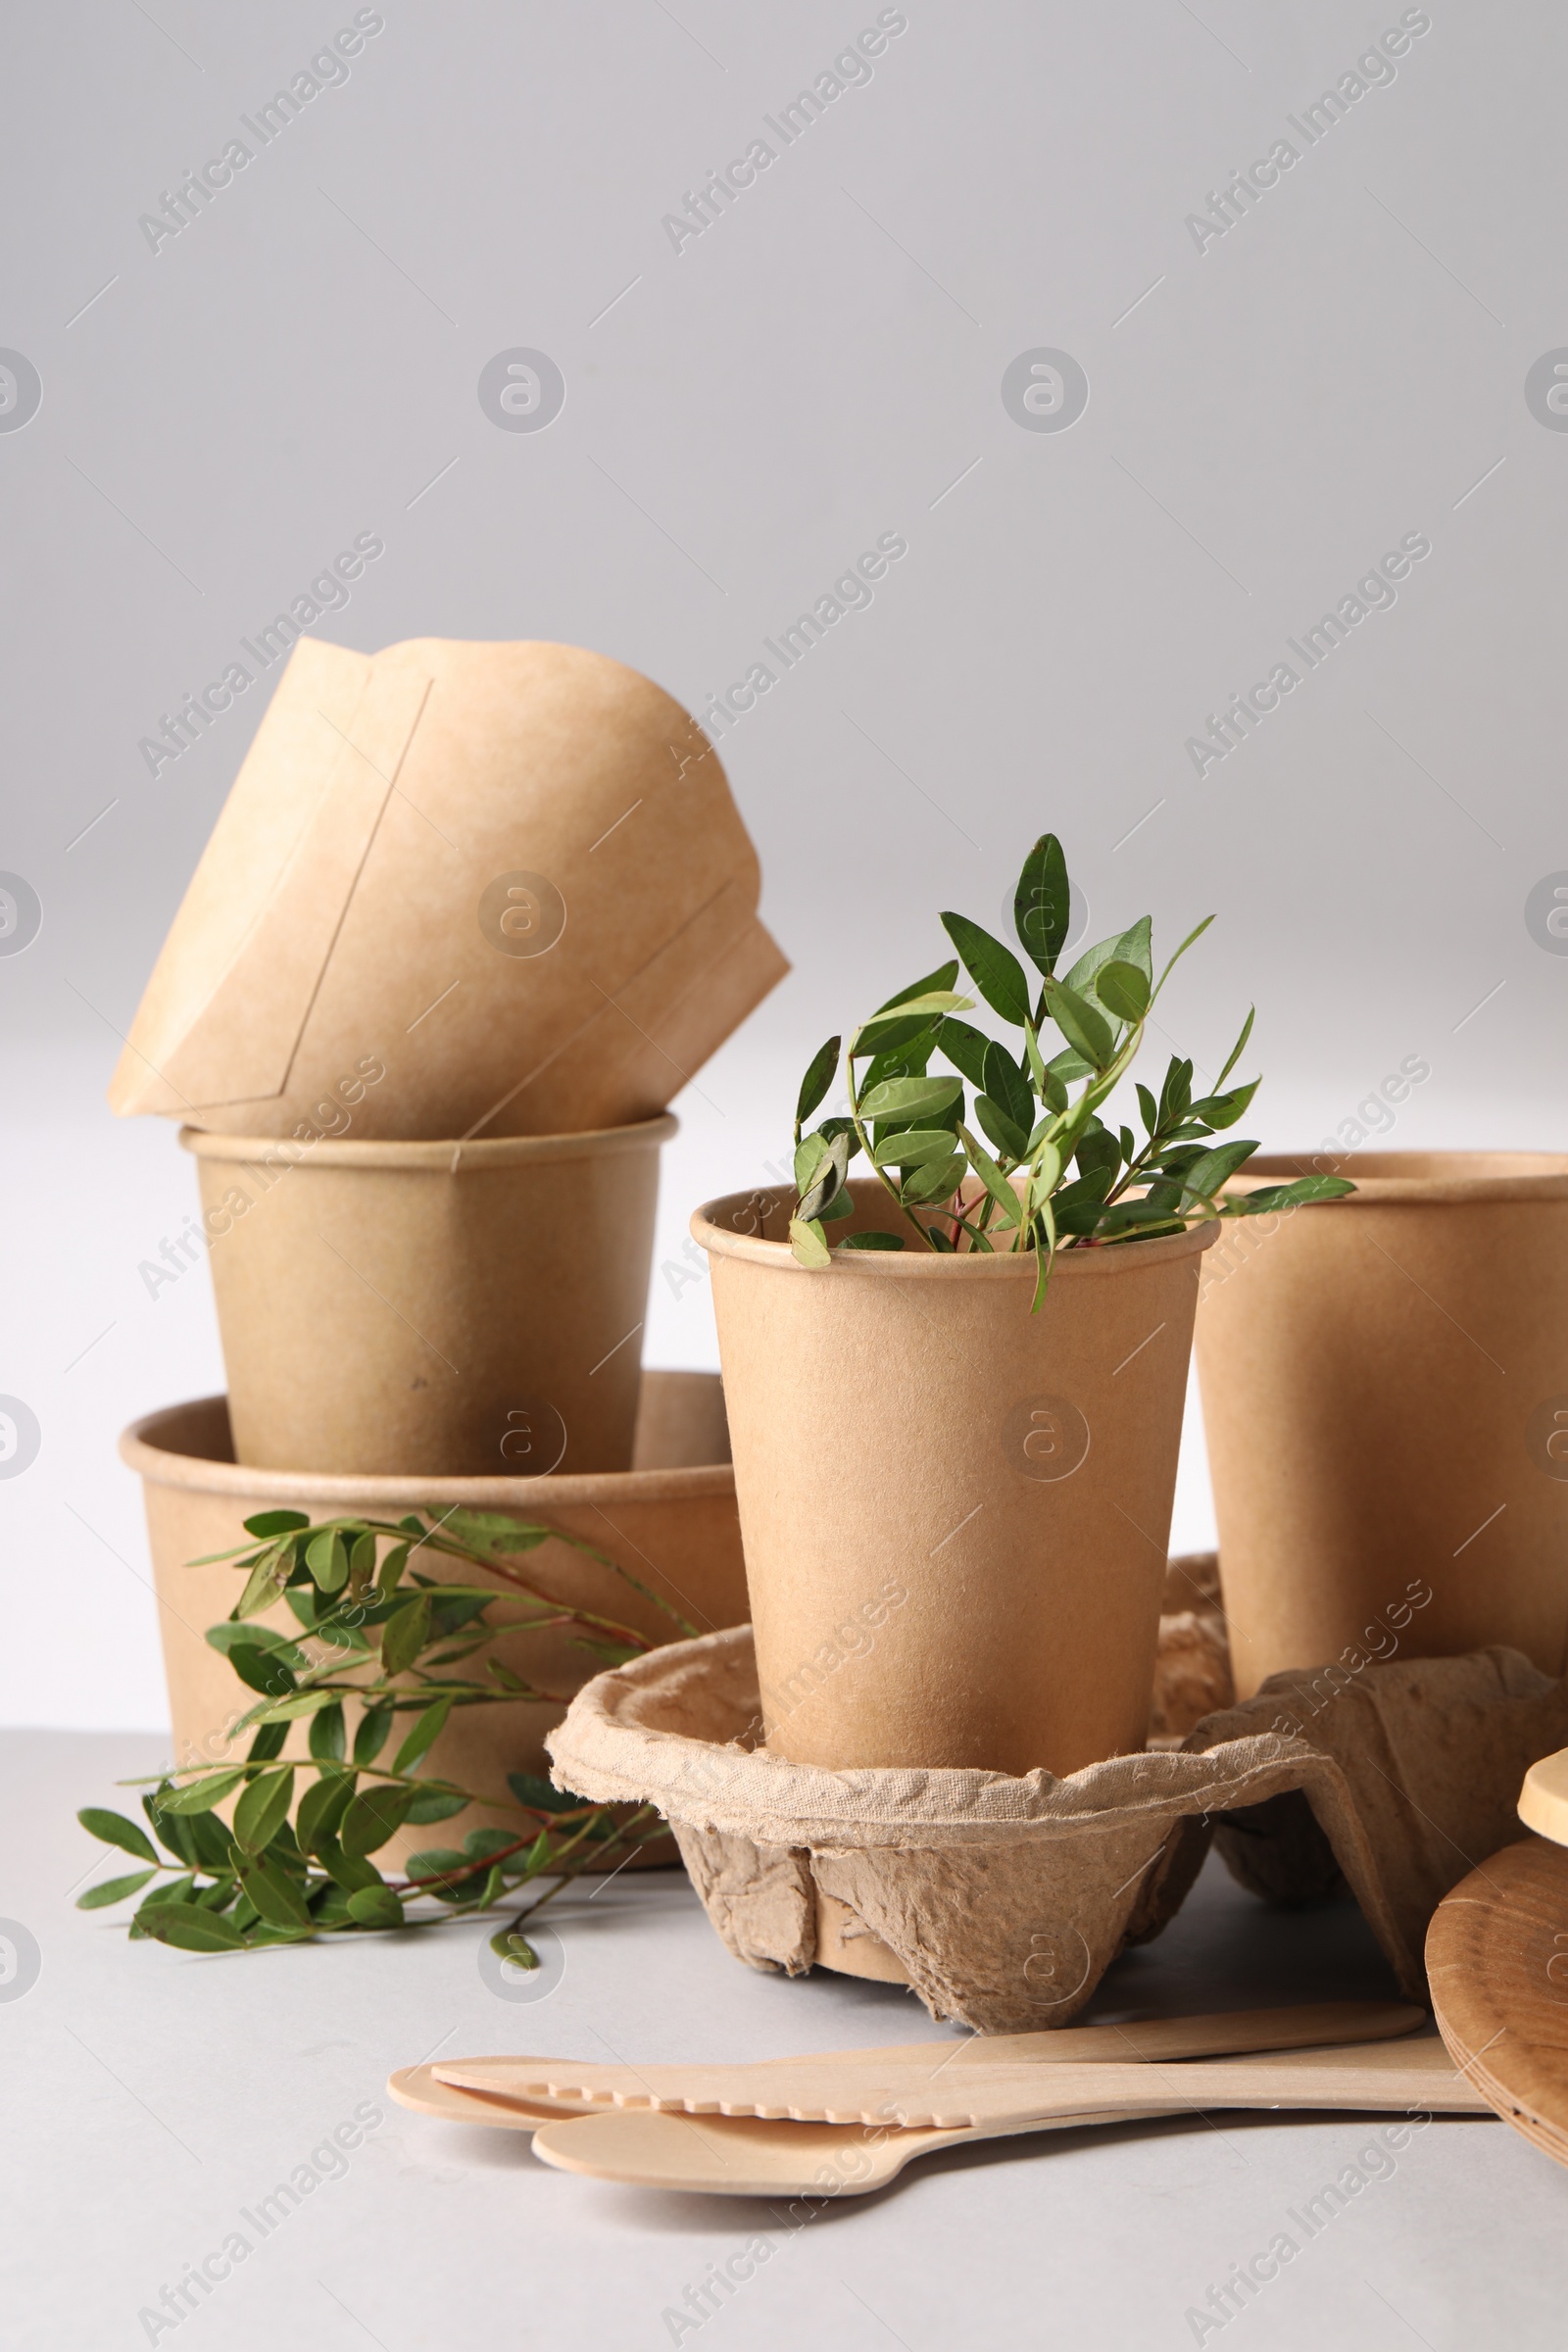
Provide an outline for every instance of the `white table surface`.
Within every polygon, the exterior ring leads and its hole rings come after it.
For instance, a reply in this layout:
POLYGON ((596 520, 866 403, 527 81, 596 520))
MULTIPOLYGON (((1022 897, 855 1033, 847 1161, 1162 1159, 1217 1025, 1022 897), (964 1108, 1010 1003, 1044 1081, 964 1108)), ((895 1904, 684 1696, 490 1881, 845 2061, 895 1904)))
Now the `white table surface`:
MULTIPOLYGON (((105 2352, 150 2342, 211 2352, 290 2345, 316 2352, 701 2344, 704 2352, 953 2352, 959 2347, 1561 2347, 1568 2332, 1568 2177, 1499 2122, 1435 2119, 1308 2240, 1291 2218, 1368 2144, 1373 2119, 1224 2117, 1019 2138, 920 2161, 886 2190, 795 2216, 758 2201, 647 2192, 562 2175, 533 2159, 527 2137, 416 2117, 386 2097, 388 2070, 431 2056, 517 2051, 652 2060, 750 2057, 950 2034, 903 1991, 816 1974, 794 1982, 751 1972, 727 1956, 679 1873, 623 1874, 595 1900, 574 1891, 552 1908, 565 1966, 543 1999, 503 2000, 480 1978, 481 1926, 213 1960, 126 1940, 113 1914, 75 1912, 80 1885, 117 1867, 74 1823, 78 1804, 135 1805, 114 1781, 162 1760, 156 1737, 32 1733, 0 1735, 0 1914, 29 1929, 42 1956, 36 1983, 0 1984, 0 2059, 7 2103, 0 2344, 9 2352, 105 2352), (357 2109, 377 2115, 362 2143, 263 2236, 250 2217, 357 2109), (1285 2231, 1300 2242, 1293 2259, 1222 2327, 1197 2324, 1211 2287, 1285 2231), (237 2230, 250 2250, 174 2325, 161 2295, 237 2230), (696 2322, 686 2292, 760 2234, 770 2251, 733 2295, 696 2322)), ((1213 1857, 1175 1926, 1111 1971, 1091 2016, 1114 2017, 1394 1991, 1368 1931, 1349 1905, 1273 1913, 1236 1887, 1213 1857)))

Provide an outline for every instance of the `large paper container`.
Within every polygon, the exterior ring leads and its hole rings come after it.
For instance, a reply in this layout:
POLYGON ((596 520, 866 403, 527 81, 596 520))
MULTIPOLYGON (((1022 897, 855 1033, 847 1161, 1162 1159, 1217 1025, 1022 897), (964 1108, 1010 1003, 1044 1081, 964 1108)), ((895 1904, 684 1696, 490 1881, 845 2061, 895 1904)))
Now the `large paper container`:
POLYGON ((632 1126, 571 1136, 481 1139, 470 1144, 334 1141, 298 1145, 181 1129, 180 1142, 197 1156, 237 1457, 251 1466, 321 1473, 472 1477, 622 1471, 631 1463, 658 1182, 658 1147, 676 1130, 669 1114, 632 1126))
MULTIPOLYGON (((1568 1157, 1522 1153, 1365 1152, 1334 1161, 1359 1188, 1346 1200, 1233 1224, 1204 1266, 1196 1346, 1218 1527, 1220 1569, 1239 1696, 1248 1697, 1270 1673, 1339 1661, 1353 1675, 1370 1657, 1446 1656, 1500 1642, 1522 1650, 1552 1676, 1568 1668, 1568 1157)), ((1247 1183, 1307 1174, 1319 1161, 1259 1157, 1248 1164, 1247 1183)))
MULTIPOLYGON (((506 1511, 579 1535, 627 1568, 704 1631, 745 1621, 746 1595, 733 1481, 723 1437, 721 1385, 715 1375, 646 1372, 634 1468, 617 1474, 466 1479, 313 1476, 235 1465, 224 1397, 209 1397, 157 1412, 133 1424, 121 1439, 121 1457, 142 1477, 177 1763, 220 1760, 230 1754, 229 1728, 255 1701, 205 1637, 236 1604, 241 1582, 233 1566, 188 1563, 248 1543, 242 1522, 260 1511, 285 1507, 321 1517, 354 1514, 394 1520, 416 1507, 437 1514, 454 1506, 506 1511)), ((424 1768, 505 1800, 509 1771, 548 1772, 542 1739, 600 1662, 557 1633, 498 1642, 495 1653, 536 1686, 562 1693, 562 1706, 526 1702, 456 1711, 424 1768)), ((525 1556, 523 1569, 552 1593, 662 1640, 681 1638, 674 1622, 620 1579, 565 1545, 548 1543, 525 1556)), ((496 1815, 472 1809, 438 1827, 406 1830, 386 1852, 393 1860, 421 1846, 444 1843, 496 1815)), ((425 1572, 446 1583, 474 1581, 464 1564, 429 1553, 425 1572)), ((299 1629, 284 1601, 259 1621, 292 1634, 299 1629)), ((291 1731, 286 1755, 307 1753, 303 1725, 291 1731)), ((232 1745, 243 1755, 249 1733, 232 1745)))
MULTIPOLYGON (((794 1762, 838 1766, 975 1766, 1019 1775, 1041 1765, 1057 1774, 1145 1745, 1199 1265, 1212 1227, 1147 1243, 1059 1252, 1042 1311, 1033 1316, 1034 1257, 843 1252, 822 1272, 801 1268, 786 1247, 787 1201, 740 1194, 707 1204, 691 1228, 710 1254, 768 1749, 794 1762)), ((887 1199, 875 1182, 856 1182, 857 1214, 835 1233, 889 1223, 887 1199)))
POLYGON ((401 1138, 561 1133, 633 1122, 658 1112, 789 967, 757 916, 760 870, 715 751, 688 713, 654 682, 601 655, 560 644, 411 640, 370 657, 306 637, 294 646, 151 975, 109 1094, 116 1112, 156 1112, 236 1135, 401 1138))

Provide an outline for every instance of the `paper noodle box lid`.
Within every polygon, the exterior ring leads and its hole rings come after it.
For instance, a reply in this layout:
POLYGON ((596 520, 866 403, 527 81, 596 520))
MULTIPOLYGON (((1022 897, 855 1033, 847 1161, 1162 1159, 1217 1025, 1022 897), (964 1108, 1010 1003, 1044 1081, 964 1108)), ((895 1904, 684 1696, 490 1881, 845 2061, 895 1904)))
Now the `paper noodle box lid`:
POLYGON ((655 683, 606 657, 561 644, 412 640, 368 657, 305 637, 297 643, 165 942, 109 1091, 117 1113, 158 1112, 212 1131, 278 1136, 343 1124, 346 1098, 357 1136, 409 1139, 574 1132, 657 1114, 789 968, 757 913, 760 870, 716 753, 689 714, 655 683))

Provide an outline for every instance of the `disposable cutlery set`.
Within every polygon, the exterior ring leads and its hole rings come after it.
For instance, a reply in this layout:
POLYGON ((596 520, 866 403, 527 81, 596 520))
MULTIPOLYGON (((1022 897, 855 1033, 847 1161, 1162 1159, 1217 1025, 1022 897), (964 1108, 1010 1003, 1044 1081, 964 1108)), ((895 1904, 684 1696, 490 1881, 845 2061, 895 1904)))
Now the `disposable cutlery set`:
POLYGON ((1425 2013, 1400 2003, 1331 2002, 1288 2008, 919 2043, 747 2064, 634 2067, 524 2056, 443 2061, 394 2073, 388 2089, 403 2104, 427 2115, 534 2132, 534 2153, 555 2167, 607 2180, 719 2194, 858 2194, 886 2183, 915 2156, 995 2136, 1226 2109, 1324 2109, 1490 2115, 1493 2111, 1435 2035, 1412 2038, 1425 2013))

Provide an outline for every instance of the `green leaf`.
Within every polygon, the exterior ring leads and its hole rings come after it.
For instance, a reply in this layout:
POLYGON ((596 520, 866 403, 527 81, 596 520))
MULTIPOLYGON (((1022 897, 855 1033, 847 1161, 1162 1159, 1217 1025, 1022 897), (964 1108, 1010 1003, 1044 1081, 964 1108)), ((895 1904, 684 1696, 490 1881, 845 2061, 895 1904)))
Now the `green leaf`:
POLYGON ((905 1240, 900 1236, 876 1229, 866 1229, 846 1237, 840 1247, 853 1250, 904 1250, 905 1240))
POLYGON ((1029 1018, 1029 995, 1022 967, 1009 949, 968 918, 953 912, 943 912, 941 919, 984 1000, 1007 1021, 1020 1026, 1029 1018))
POLYGON ((519 1772, 507 1775, 509 1788, 519 1804, 526 1808, 552 1813, 579 1810, 588 1800, 572 1792, 559 1789, 548 1779, 530 1773, 519 1772))
POLYGON ((281 1930, 308 1930, 314 1925, 303 1893, 289 1876, 268 1856, 245 1854, 236 1846, 234 1863, 244 1889, 264 1922, 281 1930))
POLYGON ((251 1572, 239 1601, 232 1614, 237 1621, 252 1617, 272 1604, 293 1571, 288 1552, 270 1548, 261 1558, 251 1572))
MULTIPOLYGON (((292 1667, 304 1663, 304 1655, 289 1636, 264 1625, 227 1619, 208 1630, 204 1638, 209 1645, 226 1657, 235 1647, 244 1646, 281 1653, 285 1663, 292 1667)), ((291 1607, 296 1604, 296 1597, 292 1592, 289 1597, 291 1607)))
POLYGON ((259 1762, 272 1760, 281 1753, 288 1736, 287 1726, 282 1724, 263 1724, 256 1729, 247 1751, 247 1762, 259 1762))
POLYGON ((831 1145, 819 1132, 805 1137, 796 1148, 793 1157, 793 1171, 798 1195, 803 1198, 810 1192, 820 1173, 831 1162, 831 1145))
POLYGON ((975 1088, 984 1088, 984 1064, 986 1053, 994 1042, 968 1023, 949 1017, 936 1024, 935 1044, 975 1088))
POLYGON ((261 1776, 250 1783, 236 1803, 232 1823, 232 1833, 235 1843, 249 1853, 259 1853, 269 1845, 273 1836, 287 1815, 293 1792, 294 1775, 292 1766, 285 1766, 278 1771, 261 1776))
POLYGON ((954 1131, 947 1129, 948 1128, 901 1130, 881 1137, 872 1147, 872 1158, 876 1165, 913 1167, 951 1156, 954 1150, 954 1131))
POLYGON ((796 1214, 799 1221, 808 1224, 819 1216, 821 1209, 830 1199, 836 1198, 844 1183, 848 1161, 848 1139, 842 1134, 827 1145, 825 1158, 818 1159, 815 1171, 808 1187, 803 1187, 796 1214))
POLYGON ((1124 935, 1116 935, 1096 944, 1084 953, 1065 975, 1064 985, 1080 995, 1087 995, 1093 988, 1099 973, 1104 964, 1118 956, 1124 935))
POLYGON ((1281 1185, 1262 1187, 1228 1200, 1221 1205, 1221 1214, 1230 1217, 1258 1215, 1343 1198, 1357 1189, 1349 1180, 1320 1174, 1281 1185))
MULTIPOLYGON (((239 1679, 248 1687, 266 1696, 282 1696, 293 1692, 297 1687, 296 1677, 288 1664, 279 1655, 275 1645, 263 1646, 255 1642, 239 1642, 227 1646, 228 1662, 239 1679)), ((243 1627, 235 1630, 249 1632, 251 1628, 243 1627)))
POLYGON ((319 1591, 329 1594, 341 1590, 348 1580, 348 1550, 340 1531, 326 1528, 316 1535, 306 1548, 306 1563, 319 1591))
POLYGON ((138 1891, 155 1876, 157 1867, 156 1862, 153 1868, 127 1874, 99 1884, 85 1891, 77 1900, 75 1907, 86 1910, 100 1908, 126 1898, 138 1891))
POLYGON ((368 1530, 355 1537, 348 1548, 350 1590, 356 1597, 363 1597, 373 1578, 376 1562, 376 1537, 368 1530))
POLYGON ((1239 1140, 1206 1152, 1188 1169, 1183 1180, 1185 1192, 1190 1196, 1211 1199, 1226 1181, 1259 1147, 1255 1141, 1239 1140))
POLYGON ((906 1206, 945 1200, 955 1192, 964 1173, 966 1161, 963 1152, 952 1152, 946 1160, 919 1167, 901 1186, 900 1199, 906 1206))
POLYGON ((414 1796, 406 1819, 411 1826, 425 1826, 448 1819, 465 1809, 470 1800, 464 1794, 421 1784, 414 1796))
POLYGON ((1145 916, 1123 933, 1115 944, 1113 959, 1133 963, 1148 981, 1152 982, 1152 938, 1151 917, 1145 916))
POLYGON ((789 1238, 792 1253, 799 1263, 812 1270, 818 1270, 831 1264, 831 1252, 820 1223, 805 1222, 798 1218, 791 1218, 789 1228, 789 1238))
POLYGON ((877 1120, 888 1118, 922 1118, 939 1114, 962 1099, 962 1083, 956 1078, 921 1077, 886 1081, 869 1090, 859 1103, 862 1118, 877 1120))
POLYGON ((1046 983, 1047 1004, 1051 1016, 1073 1050, 1097 1071, 1105 1068, 1114 1056, 1114 1044, 1110 1030, 1102 1015, 1072 988, 1064 983, 1051 981, 1046 983))
POLYGON ((1015 1162, 1028 1157, 1028 1132, 1017 1125, 999 1104, 985 1094, 976 1097, 974 1108, 978 1119, 992 1143, 1015 1162))
POLYGON ((317 1852, 320 1840, 335 1835, 347 1806, 355 1793, 356 1782, 353 1773, 322 1773, 302 1795, 296 1819, 296 1836, 303 1852, 317 1852))
POLYGON ((200 1911, 190 1906, 149 1899, 136 1914, 135 1924, 144 1934, 173 1947, 200 1953, 227 1952, 245 1948, 245 1936, 227 1916, 200 1911))
POLYGON ((155 1794, 150 1792, 143 1795, 141 1803, 148 1822, 160 1843, 183 1865, 193 1868, 199 1866, 201 1857, 196 1845, 193 1821, 174 1815, 166 1815, 160 1808, 155 1794))
POLYGON ((391 1706, 379 1705, 365 1709, 356 1731, 353 1747, 353 1761, 357 1768, 372 1764, 383 1746, 391 1729, 393 1717, 391 1706))
POLYGON ((1235 1124, 1246 1111, 1257 1090, 1259 1079, 1225 1093, 1217 1093, 1199 1100, 1191 1105, 1190 1117, 1215 1131, 1221 1131, 1235 1124))
POLYGON ((810 1063, 802 1081, 797 1102, 795 1124, 797 1134, 825 1098, 832 1081, 842 1044, 842 1037, 835 1035, 820 1048, 810 1063))
POLYGON ((425 1755, 444 1729, 458 1693, 449 1690, 421 1712, 395 1756, 393 1770, 400 1774, 411 1773, 417 1762, 425 1755))
POLYGON ((1113 1177, 1119 1171, 1123 1156, 1117 1137, 1097 1118, 1091 1118, 1082 1133, 1076 1150, 1076 1160, 1081 1173, 1087 1174, 1096 1169, 1109 1169, 1113 1177))
POLYGON ((103 1808, 87 1807, 77 1811, 76 1819, 96 1838, 155 1865, 158 1859, 156 1850, 140 1828, 121 1814, 103 1808))
POLYGON ((389 1547, 381 1562, 376 1579, 376 1589, 382 1599, 386 1599, 396 1592, 412 1547, 409 1543, 402 1543, 389 1547))
POLYGON ((344 1713, 340 1702, 322 1709, 311 1719, 308 1738, 310 1755, 318 1762, 335 1762, 344 1759, 346 1745, 344 1713))
POLYGON ((1054 833, 1041 836, 1024 860, 1014 898, 1014 918, 1019 940, 1040 971, 1050 977, 1067 937, 1070 917, 1070 885, 1062 847, 1054 833))
POLYGON ((344 1814, 339 1841, 344 1854, 351 1860, 364 1858, 385 1844, 405 1821, 416 1792, 412 1788, 380 1785, 357 1793, 344 1814))
POLYGON ((466 1880, 471 1875, 472 1857, 457 1849, 440 1847, 414 1852, 408 1857, 404 1867, 408 1880, 424 1882, 411 1891, 433 1896, 441 1900, 465 1900, 466 1895, 466 1880))
POLYGON ((385 1885, 358 1889, 348 1895, 347 1906, 349 1914, 362 1927, 380 1930, 402 1928, 405 1924, 404 1906, 397 1894, 385 1885))
POLYGON ((504 1557, 526 1552, 551 1540, 555 1530, 522 1521, 511 1514, 460 1509, 441 1515, 440 1532, 453 1536, 472 1548, 504 1557))
POLYGON ((1054 1194, 1060 1179, 1062 1165, 1061 1152, 1054 1144, 1043 1144, 1038 1151, 1028 1188, 1028 1214, 1033 1215, 1039 1212, 1054 1194))
POLYGON ((243 1770, 233 1769, 213 1773, 167 1793, 160 1791, 158 1800, 159 1810, 166 1815, 185 1815, 209 1811, 246 1779, 243 1770))
POLYGON ((265 1723, 275 1724, 298 1720, 340 1702, 331 1690, 317 1689, 286 1697, 268 1707, 258 1719, 265 1723))
POLYGON ((396 1611, 383 1630, 381 1648, 382 1671, 390 1677, 409 1668, 427 1643, 432 1603, 428 1590, 407 1602, 396 1611))
POLYGON ((999 1043, 989 1041, 984 1061, 984 1092, 1011 1122, 1027 1136, 1035 1117, 1034 1093, 1027 1073, 999 1043))
POLYGON ((514 1830, 489 1824, 466 1832, 464 1842, 464 1851, 470 1859, 485 1859, 504 1852, 517 1842, 514 1830))
POLYGON ((1219 1091, 1240 1059, 1250 1038, 1253 1024, 1255 1007, 1250 1007, 1237 1042, 1215 1083, 1215 1092, 1219 1091))
POLYGON ((348 1857, 335 1838, 318 1832, 316 1851, 323 1869, 334 1883, 349 1892, 381 1883, 381 1873, 366 1857, 348 1857))
POLYGON ((904 988, 877 1009, 876 1017, 908 1006, 911 1002, 921 1000, 931 994, 951 991, 957 974, 957 962, 951 959, 943 965, 904 988))
POLYGON ((1186 953, 1206 930, 1215 918, 1211 913, 1202 919, 1179 946, 1170 958, 1153 993, 1157 996, 1175 965, 1186 953))
POLYGON ((243 1523, 246 1532, 259 1539, 269 1539, 301 1530, 311 1525, 308 1515, 291 1509, 278 1509, 260 1513, 246 1519, 243 1523))
MULTIPOLYGON (((867 1063, 860 1080, 864 1091, 891 1078, 924 1075, 937 1040, 935 1024, 919 1028, 915 1036, 901 1045, 890 1045, 877 1052, 867 1063)), ((851 1156, 859 1147, 853 1133, 853 1121, 831 1120, 823 1122, 821 1132, 830 1138, 843 1127, 851 1132, 851 1156)))
POLYGON ((1111 960, 1102 966, 1096 979, 1096 992, 1102 1004, 1118 1019, 1131 1023, 1139 1022, 1148 1011, 1151 996, 1151 984, 1138 965, 1122 960, 1111 960))
POLYGON ((967 1151, 970 1163, 985 1185, 1000 1213, 1002 1224, 1013 1228, 1019 1223, 1021 1211, 1019 1197, 998 1165, 966 1129, 960 1129, 960 1135, 967 1151))

